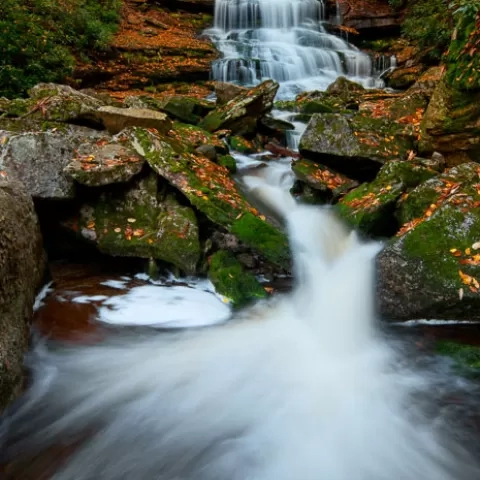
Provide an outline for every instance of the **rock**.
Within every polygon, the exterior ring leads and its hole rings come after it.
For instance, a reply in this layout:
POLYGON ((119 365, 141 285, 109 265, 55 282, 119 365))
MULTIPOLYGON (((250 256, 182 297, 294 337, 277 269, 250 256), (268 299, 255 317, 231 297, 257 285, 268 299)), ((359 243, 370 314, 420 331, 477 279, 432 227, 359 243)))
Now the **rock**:
POLYGON ((202 145, 198 147, 197 147, 195 151, 200 155, 205 157, 211 161, 215 162, 217 159, 217 153, 215 147, 212 145, 205 144, 207 145, 202 145))
POLYGON ((217 105, 223 105, 227 103, 240 95, 245 94, 248 89, 244 87, 232 83, 222 82, 215 82, 215 89, 216 101, 217 105))
POLYGON ((341 216, 354 226, 368 234, 378 236, 390 236, 398 232, 398 223, 394 214, 397 201, 401 195, 437 174, 435 170, 410 161, 390 161, 383 166, 375 180, 370 183, 366 183, 346 194, 338 203, 338 210, 341 216))
POLYGON ((126 106, 136 108, 145 108, 166 113, 172 118, 184 123, 196 125, 206 115, 215 108, 215 104, 211 102, 193 97, 181 96, 169 96, 158 99, 147 96, 131 96, 126 98, 124 102, 126 106))
POLYGON ((137 178, 126 187, 113 188, 103 191, 97 200, 85 205, 81 211, 79 224, 66 225, 80 232, 83 237, 97 245, 100 251, 109 255, 148 258, 159 260, 175 265, 187 274, 195 274, 201 251, 196 216, 191 208, 180 205, 174 195, 168 195, 159 200, 157 176, 150 171, 149 175, 137 178))
POLYGON ((52 83, 41 83, 29 90, 29 99, 24 100, 24 104, 25 108, 21 115, 40 119, 46 121, 51 121, 69 123, 76 123, 81 122, 95 128, 102 127, 95 114, 98 109, 105 105, 103 101, 76 90, 66 85, 60 85, 52 83))
POLYGON ((231 148, 236 151, 245 155, 253 154, 258 152, 258 150, 254 144, 250 141, 238 135, 236 135, 229 138, 229 143, 231 148))
POLYGON ((231 253, 220 250, 210 257, 209 263, 210 263, 208 275, 218 292, 230 299, 235 307, 241 307, 254 300, 265 297, 266 293, 264 289, 252 273, 245 271, 242 265, 231 253))
POLYGON ((422 92, 430 97, 438 84, 441 80, 442 76, 442 66, 429 67, 425 72, 423 72, 413 85, 409 88, 408 92, 422 92))
POLYGON ((140 172, 145 162, 143 157, 139 156, 129 143, 129 139, 127 135, 121 133, 115 137, 103 137, 94 142, 88 142, 79 146, 75 153, 75 158, 65 167, 64 172, 79 183, 89 186, 100 186, 115 183, 127 182, 140 172))
POLYGON ((416 219, 405 226, 378 258, 378 293, 380 311, 384 317, 394 320, 406 320, 412 318, 438 318, 472 320, 480 320, 480 257, 479 253, 480 225, 480 195, 476 187, 480 171, 479 164, 471 163, 462 165, 441 176, 432 178, 412 191, 409 196, 410 208, 405 210, 404 215, 416 219), (416 217, 420 211, 422 217, 416 217))
POLYGON ((336 197, 358 186, 358 182, 352 180, 345 176, 313 162, 305 159, 300 159, 292 162, 292 169, 295 174, 296 178, 300 180, 315 190, 327 194, 324 199, 336 197))
POLYGON ((147 109, 125 108, 121 108, 109 106, 105 106, 98 109, 96 113, 97 117, 100 118, 110 134, 116 134, 125 128, 133 126, 147 128, 153 128, 164 134, 168 132, 172 127, 172 123, 168 118, 166 114, 147 109))
POLYGON ((177 148, 187 152, 194 153, 198 147, 205 146, 214 146, 215 152, 221 155, 228 153, 228 148, 219 135, 209 133, 201 128, 193 125, 188 125, 178 122, 174 122, 171 129, 168 133, 168 137, 175 141, 177 148))
POLYGON ((51 199, 56 200, 74 198, 75 194, 75 182, 63 171, 75 156, 75 150, 82 143, 95 141, 101 137, 100 133, 83 127, 71 126, 63 126, 61 130, 56 128, 45 131, 19 133, 0 131, 0 170, 6 171, 9 175, 21 181, 29 192, 34 198, 51 199))
POLYGON ((272 80, 267 80, 259 85, 248 90, 235 98, 224 105, 218 107, 212 111, 200 122, 199 126, 210 132, 222 129, 230 129, 235 135, 242 135, 255 132, 258 119, 267 113, 272 109, 275 96, 279 87, 278 83, 272 80))
POLYGON ((385 75, 386 83, 388 87, 399 90, 406 89, 413 86, 421 77, 425 70, 424 66, 420 64, 416 64, 416 65, 397 68, 385 75))
POLYGON ((480 161, 480 93, 476 91, 468 92, 457 90, 448 86, 443 79, 438 84, 434 91, 420 126, 421 136, 419 142, 419 153, 428 154, 436 151, 444 155, 447 166, 451 166, 470 161, 480 161))
POLYGON ((347 98, 353 94, 365 92, 365 88, 361 85, 355 82, 348 80, 346 77, 340 76, 326 88, 326 93, 332 95, 336 95, 340 97, 345 97, 347 98))
POLYGON ((39 226, 32 201, 21 184, 10 178, 4 172, 0 172, 0 411, 20 393, 24 382, 23 357, 28 345, 28 326, 31 321, 35 295, 42 282, 46 263, 39 226))
POLYGON ((237 169, 236 161, 234 157, 230 155, 224 155, 217 158, 217 163, 221 166, 225 167, 230 173, 234 173, 238 170, 237 169))
POLYGON ((258 213, 245 199, 240 193, 234 181, 226 168, 210 161, 206 158, 197 156, 174 147, 166 138, 146 130, 137 128, 135 132, 135 144, 138 153, 145 157, 151 168, 183 193, 194 206, 204 214, 214 223, 227 228, 230 232, 235 234, 241 242, 254 249, 270 261, 286 269, 289 264, 289 254, 287 238, 275 228, 259 217, 258 213))
POLYGON ((381 118, 373 118, 366 115, 358 114, 348 116, 337 114, 314 114, 300 140, 299 149, 302 156, 322 164, 353 179, 361 181, 372 180, 382 165, 386 161, 394 159, 405 159, 408 153, 413 147, 413 134, 408 125, 404 127, 400 124, 381 118))

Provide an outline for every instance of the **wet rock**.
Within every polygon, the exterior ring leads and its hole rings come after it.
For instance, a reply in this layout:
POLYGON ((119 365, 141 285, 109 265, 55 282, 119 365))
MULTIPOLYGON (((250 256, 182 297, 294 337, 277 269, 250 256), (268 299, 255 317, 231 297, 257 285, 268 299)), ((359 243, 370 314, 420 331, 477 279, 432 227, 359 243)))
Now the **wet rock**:
POLYGON ((423 182, 437 175, 435 170, 410 161, 390 161, 383 166, 375 180, 370 183, 366 183, 346 194, 338 203, 338 210, 341 216, 354 226, 369 234, 379 236, 389 236, 395 234, 398 229, 398 222, 395 216, 396 203, 400 196, 423 182))
POLYGON ((214 162, 217 160, 217 153, 215 147, 212 145, 205 144, 207 145, 202 145, 196 148, 196 152, 200 155, 205 157, 210 160, 214 162))
POLYGON ((221 129, 230 129, 234 134, 241 135, 255 132, 258 119, 267 113, 272 109, 275 96, 279 87, 278 83, 272 80, 267 80, 259 85, 248 90, 227 103, 210 112, 201 122, 199 126, 211 132, 221 129))
POLYGON ((219 251, 210 257, 209 262, 209 270, 208 275, 215 287, 217 291, 231 300, 234 306, 240 307, 254 300, 265 297, 266 293, 264 289, 252 273, 245 271, 242 265, 231 253, 224 251, 219 251))
POLYGON ((229 143, 231 148, 236 151, 243 154, 247 155, 251 154, 258 153, 258 149, 252 142, 248 140, 243 137, 237 135, 229 138, 229 143))
POLYGON ((236 161, 234 157, 230 155, 224 155, 217 158, 216 162, 220 165, 224 167, 231 173, 235 173, 237 170, 237 166, 236 161))
POLYGON ((413 147, 413 134, 408 125, 403 125, 381 118, 359 114, 348 116, 337 114, 314 114, 312 118, 300 140, 299 149, 302 156, 315 161, 346 175, 351 178, 362 181, 373 179, 380 168, 386 161, 394 159, 405 159, 408 153, 413 147))
POLYGON ((97 200, 84 205, 81 211, 79 223, 70 227, 78 229, 83 237, 96 244, 101 252, 115 256, 151 258, 163 261, 176 266, 188 274, 194 274, 201 253, 196 216, 190 207, 180 205, 173 194, 167 195, 159 199, 157 176, 151 172, 149 175, 136 179, 127 186, 119 186, 103 192, 97 200))
POLYGON ((231 83, 223 82, 215 82, 215 89, 216 101, 217 105, 223 105, 227 103, 237 97, 245 93, 248 89, 244 87, 231 83))
POLYGON ((480 196, 476 187, 480 170, 478 164, 471 163, 460 166, 450 171, 450 182, 446 176, 432 178, 410 193, 409 198, 411 205, 406 211, 414 220, 405 225, 394 240, 378 257, 378 281, 377 292, 380 312, 386 319, 405 320, 413 318, 434 318, 480 320, 480 302, 480 196), (421 211, 422 217, 414 217, 421 211))
POLYGON ((125 128, 133 126, 147 128, 153 128, 157 130, 161 133, 166 133, 171 129, 172 123, 166 114, 147 109, 125 108, 121 108, 109 106, 98 108, 96 112, 97 117, 101 120, 110 134, 116 134, 125 128))
POLYGON ((42 282, 46 263, 40 230, 32 201, 22 185, 9 177, 5 172, 0 172, 0 411, 20 393, 24 382, 23 367, 23 357, 28 345, 28 326, 31 319, 35 295, 42 282))
POLYGON ((19 133, 0 131, 0 168, 23 183, 28 191, 34 198, 51 199, 62 199, 75 198, 75 181, 63 171, 75 156, 75 150, 84 142, 94 142, 101 137, 101 133, 83 127, 71 126, 65 126, 60 129, 56 128, 45 131, 19 133))
POLYGON ((475 91, 467 92, 454 89, 450 87, 442 80, 435 89, 420 126, 421 136, 419 142, 419 153, 428 154, 437 151, 444 155, 447 166, 451 166, 470 161, 480 161, 480 93, 475 91))
POLYGON ((415 83, 409 88, 409 92, 422 92, 430 97, 438 84, 441 80, 442 76, 442 66, 437 66, 435 67, 431 67, 421 74, 415 83))
POLYGON ((143 157, 139 156, 132 146, 130 145, 128 136, 124 134, 120 134, 115 137, 109 137, 105 136, 93 142, 85 143, 79 146, 75 153, 75 157, 64 169, 65 173, 79 183, 89 186, 100 186, 115 183, 127 182, 140 172, 145 162, 143 157))
POLYGON ((187 152, 194 153, 198 147, 205 146, 214 146, 215 152, 221 155, 228 153, 228 148, 225 143, 220 137, 220 135, 210 133, 199 127, 178 122, 174 122, 171 129, 168 133, 168 137, 175 141, 176 147, 181 150, 187 152))
POLYGON ((154 171, 183 193, 193 205, 215 224, 225 227, 232 233, 236 235, 240 241, 257 251, 270 261, 285 268, 289 265, 289 256, 288 243, 286 237, 274 227, 261 218, 255 208, 251 206, 241 194, 226 168, 197 155, 191 154, 174 147, 166 138, 143 129, 135 129, 136 147, 138 153, 144 157, 154 171))
POLYGON ((361 85, 355 82, 349 80, 345 77, 339 76, 336 80, 329 85, 326 90, 326 93, 332 95, 336 95, 340 97, 347 98, 354 94, 363 93, 365 92, 365 88, 361 85))
POLYGON ((416 64, 416 65, 400 67, 393 70, 385 76, 386 82, 388 87, 399 90, 406 89, 413 86, 421 77, 425 70, 424 66, 420 64, 416 64))
POLYGON ((316 163, 305 159, 300 159, 292 162, 292 169, 297 179, 303 182, 315 190, 323 193, 328 194, 328 198, 334 197, 339 195, 358 186, 358 182, 352 180, 345 176, 316 163))

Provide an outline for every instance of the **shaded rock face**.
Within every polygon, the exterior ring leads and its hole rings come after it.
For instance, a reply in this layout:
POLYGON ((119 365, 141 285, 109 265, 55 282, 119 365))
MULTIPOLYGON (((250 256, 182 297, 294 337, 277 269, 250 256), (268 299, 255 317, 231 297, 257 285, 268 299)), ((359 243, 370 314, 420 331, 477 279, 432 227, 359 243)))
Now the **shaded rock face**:
POLYGON ((81 127, 69 126, 61 129, 56 128, 42 132, 27 132, 18 134, 10 132, 0 131, 0 169, 22 182, 28 191, 34 198, 51 199, 69 199, 75 197, 75 185, 73 180, 63 171, 75 156, 75 149, 82 143, 100 138, 99 132, 81 127))
POLYGON ((18 181, 10 180, 3 171, 0 176, 0 411, 19 393, 23 382, 23 355, 27 348, 28 324, 31 318, 36 291, 40 286, 44 274, 45 258, 40 231, 32 200, 18 181))

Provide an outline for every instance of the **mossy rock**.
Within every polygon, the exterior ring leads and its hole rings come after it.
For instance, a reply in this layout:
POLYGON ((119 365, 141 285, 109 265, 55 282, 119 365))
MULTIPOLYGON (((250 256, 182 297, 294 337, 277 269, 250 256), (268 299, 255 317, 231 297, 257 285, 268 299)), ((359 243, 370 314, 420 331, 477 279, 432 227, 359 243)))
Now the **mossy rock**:
POLYGON ((157 259, 173 265, 188 274, 194 274, 201 255, 197 221, 194 211, 189 207, 180 205, 172 194, 158 201, 158 178, 152 171, 149 174, 132 182, 127 186, 113 186, 103 192, 97 199, 84 206, 81 211, 79 224, 70 226, 79 230, 82 236, 96 244, 101 252, 114 256, 122 256, 157 259))
POLYGON ((300 159, 292 162, 292 169, 295 174, 296 178, 303 182, 312 188, 321 192, 328 193, 333 197, 339 196, 349 190, 358 186, 358 182, 352 180, 345 176, 316 163, 306 159, 300 159))
POLYGON ((420 126, 419 152, 428 154, 437 151, 441 153, 446 157, 447 165, 452 165, 448 158, 459 151, 466 153, 470 159, 476 161, 480 161, 480 91, 467 92, 455 89, 442 80, 435 89, 420 126))
POLYGON ((153 170, 182 192, 195 207, 204 214, 214 223, 225 227, 237 236, 239 240, 259 253, 272 262, 284 268, 289 268, 288 242, 285 235, 259 217, 257 210, 245 199, 238 189, 227 168, 202 157, 179 150, 175 146, 168 142, 168 138, 143 129, 135 129, 135 144, 138 153, 144 157, 153 170))
POLYGON ((250 141, 240 136, 231 136, 229 140, 230 147, 234 150, 245 155, 257 153, 257 149, 254 144, 250 141))
POLYGON ((240 307, 245 305, 254 300, 260 299, 266 296, 265 290, 252 273, 245 271, 242 265, 231 253, 224 251, 218 251, 210 257, 210 263, 208 275, 218 292, 230 299, 235 307, 240 307))
POLYGON ((477 253, 478 244, 480 237, 480 195, 470 190, 470 194, 453 196, 409 228, 403 230, 379 256, 378 263, 378 293, 380 312, 387 318, 399 320, 407 320, 413 318, 440 318, 470 320, 480 320, 480 257, 477 253))
POLYGON ((206 131, 200 127, 179 122, 173 122, 172 129, 167 133, 168 137, 174 140, 176 147, 190 153, 194 153, 199 146, 206 145, 213 145, 217 153, 222 154, 228 154, 228 148, 219 136, 206 131))
POLYGON ((364 181, 372 180, 386 161, 397 159, 405 159, 413 146, 413 139, 412 132, 404 125, 380 118, 373 118, 365 114, 358 113, 350 116, 335 114, 314 114, 312 118, 300 140, 299 149, 301 154, 308 159, 318 162, 355 180, 364 181))
POLYGON ((246 91, 224 105, 219 106, 208 114, 198 125, 211 133, 221 129, 230 129, 234 134, 241 135, 255 132, 258 119, 272 109, 275 96, 279 87, 278 83, 272 80, 268 80, 246 91))
POLYGON ((399 202, 397 212, 397 217, 402 224, 406 224, 417 221, 430 214, 442 204, 451 200, 455 200, 455 195, 467 196, 476 194, 476 185, 478 181, 480 169, 480 165, 470 162, 452 168, 421 183, 399 202))
POLYGON ((236 161, 234 157, 230 155, 224 155, 217 158, 217 163, 222 166, 226 168, 230 173, 235 173, 237 170, 237 166, 236 161))
POLYGON ((447 356, 453 359, 456 371, 460 374, 472 378, 480 378, 480 346, 471 345, 450 341, 443 340, 445 341, 438 341, 435 346, 436 353, 447 356))
POLYGON ((435 171, 412 162, 402 161, 392 161, 385 164, 374 181, 370 183, 366 183, 346 194, 338 204, 338 209, 341 216, 354 226, 371 235, 386 236, 394 235, 399 227, 394 213, 397 201, 403 193, 436 175, 435 171))

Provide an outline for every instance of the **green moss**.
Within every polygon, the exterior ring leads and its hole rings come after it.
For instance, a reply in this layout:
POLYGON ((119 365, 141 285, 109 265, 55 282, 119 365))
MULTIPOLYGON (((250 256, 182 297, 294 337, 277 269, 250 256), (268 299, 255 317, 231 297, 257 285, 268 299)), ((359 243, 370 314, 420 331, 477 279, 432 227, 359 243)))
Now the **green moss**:
POLYGON ((230 155, 224 155, 217 158, 217 163, 222 166, 223 166, 228 169, 231 173, 235 173, 237 169, 236 161, 235 158, 230 155))
POLYGON ((480 346, 466 345, 451 341, 440 341, 436 343, 436 350, 439 354, 451 357, 454 360, 456 368, 459 372, 461 374, 471 377, 480 377, 480 346))
POLYGON ((266 293, 264 289, 253 274, 245 271, 241 263, 232 255, 228 252, 224 251, 217 251, 210 259, 210 266, 208 275, 218 292, 230 299, 235 307, 241 307, 253 300, 266 297, 266 293))
POLYGON ((229 140, 230 145, 232 149, 237 151, 243 154, 252 154, 257 152, 257 150, 253 144, 244 138, 240 136, 232 136, 229 140))
POLYGON ((237 236, 239 240, 261 253, 269 260, 273 263, 287 269, 289 268, 290 260, 290 255, 287 237, 277 229, 258 217, 250 213, 246 213, 239 218, 235 220, 232 226, 231 231, 237 236))
POLYGON ((333 113, 334 109, 328 105, 317 100, 313 100, 309 102, 307 102, 303 105, 302 106, 300 110, 302 114, 308 114, 308 115, 316 113, 333 113))

